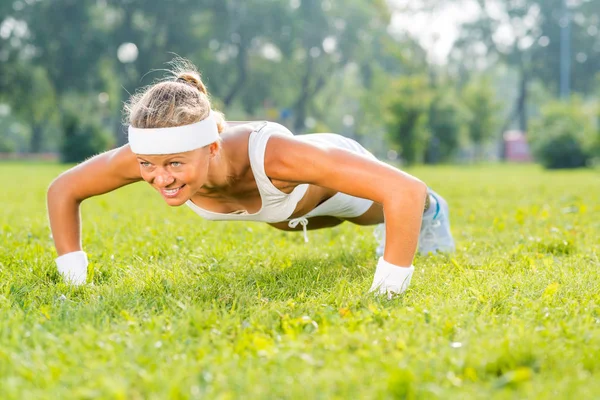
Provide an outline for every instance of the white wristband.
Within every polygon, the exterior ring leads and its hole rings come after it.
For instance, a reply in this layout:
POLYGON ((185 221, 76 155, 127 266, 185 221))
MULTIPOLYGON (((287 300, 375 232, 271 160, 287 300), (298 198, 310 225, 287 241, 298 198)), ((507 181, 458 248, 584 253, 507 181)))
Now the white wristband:
POLYGON ((372 286, 369 291, 381 294, 387 294, 389 299, 394 294, 401 294, 408 288, 414 271, 414 266, 406 267, 397 266, 386 261, 380 256, 377 266, 372 286))
POLYGON ((77 251, 65 254, 55 259, 58 271, 64 278, 66 282, 78 286, 86 283, 88 261, 86 253, 82 251, 77 251))

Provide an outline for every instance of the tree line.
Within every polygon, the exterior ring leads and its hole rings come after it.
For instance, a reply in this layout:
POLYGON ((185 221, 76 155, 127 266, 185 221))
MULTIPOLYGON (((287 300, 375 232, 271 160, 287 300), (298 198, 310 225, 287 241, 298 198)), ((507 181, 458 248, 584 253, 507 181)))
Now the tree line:
POLYGON ((122 104, 132 92, 162 76, 160 69, 177 54, 197 64, 212 96, 230 119, 264 118, 280 121, 297 133, 324 131, 337 132, 359 139, 376 152, 397 151, 406 162, 451 162, 462 147, 471 146, 482 156, 485 144, 499 139, 501 132, 512 127, 530 132, 529 120, 543 114, 541 106, 560 95, 561 39, 567 22, 570 36, 569 60, 571 91, 583 99, 598 97, 600 56, 600 9, 594 1, 574 0, 565 8, 562 0, 474 0, 480 10, 475 19, 464 25, 445 65, 435 65, 416 38, 391 33, 389 28, 393 13, 436 12, 437 2, 423 1, 417 9, 399 9, 384 0, 175 0, 168 3, 154 0, 20 0, 0 3, 0 151, 60 151, 65 161, 75 161, 126 141, 121 113, 122 104))

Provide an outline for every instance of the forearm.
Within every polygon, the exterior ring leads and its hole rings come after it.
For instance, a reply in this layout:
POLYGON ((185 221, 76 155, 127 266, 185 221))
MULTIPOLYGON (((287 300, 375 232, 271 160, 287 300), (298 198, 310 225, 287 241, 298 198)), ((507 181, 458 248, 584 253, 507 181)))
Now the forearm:
POLYGON ((412 265, 413 259, 416 252, 424 207, 427 196, 427 188, 425 184, 419 181, 413 183, 408 187, 404 188, 401 194, 392 196, 385 200, 383 204, 386 232, 386 239, 384 255, 384 259, 388 262, 397 266, 408 267, 412 265))
POLYGON ((80 202, 76 199, 63 187, 58 183, 53 183, 48 190, 47 199, 48 216, 51 230, 56 249, 59 256, 72 252, 82 250, 81 241, 80 202))

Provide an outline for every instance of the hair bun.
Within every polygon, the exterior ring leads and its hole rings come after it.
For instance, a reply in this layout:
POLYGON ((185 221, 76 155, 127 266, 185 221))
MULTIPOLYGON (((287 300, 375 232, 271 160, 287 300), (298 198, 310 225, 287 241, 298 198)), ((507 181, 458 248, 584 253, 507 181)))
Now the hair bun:
POLYGON ((191 72, 182 72, 177 75, 176 81, 188 84, 194 87, 203 93, 207 95, 207 90, 205 86, 202 82, 199 75, 195 73, 191 72))

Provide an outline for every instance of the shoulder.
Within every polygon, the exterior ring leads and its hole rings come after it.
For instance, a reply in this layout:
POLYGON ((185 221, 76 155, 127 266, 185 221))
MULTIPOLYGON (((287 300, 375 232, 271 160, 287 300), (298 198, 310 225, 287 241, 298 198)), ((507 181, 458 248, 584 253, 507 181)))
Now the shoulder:
MULTIPOLYGON (((303 183, 309 183, 321 186, 331 187, 331 182, 343 178, 351 186, 353 177, 357 177, 369 170, 375 175, 382 172, 384 165, 367 152, 356 151, 348 146, 340 145, 338 135, 333 135, 335 140, 305 140, 310 135, 292 136, 273 134, 268 142, 265 154, 265 170, 268 176, 275 179, 303 183)), ((374 176, 369 176, 368 180, 372 181, 374 176)))
POLYGON ((290 130, 284 126, 278 123, 266 121, 258 121, 256 122, 248 122, 228 124, 228 128, 221 134, 222 142, 223 146, 228 149, 230 153, 243 152, 247 152, 252 133, 260 136, 254 136, 254 138, 262 137, 269 141, 272 136, 294 137, 294 136, 290 130))
MULTIPOLYGON (((325 143, 311 142, 302 139, 301 137, 288 135, 285 131, 275 131, 270 134, 266 147, 264 161, 265 170, 268 176, 273 178, 285 180, 296 181, 298 173, 307 174, 310 172, 318 174, 321 167, 330 168, 328 161, 332 160, 331 152, 336 150, 325 143)), ((311 183, 311 182, 300 179, 304 183, 311 183)))
POLYGON ((74 199, 82 201, 90 197, 106 193, 126 185, 142 180, 138 162, 135 156, 131 151, 129 145, 125 145, 121 147, 99 154, 64 172, 54 180, 51 186, 60 191, 69 191, 70 195, 74 199))
POLYGON ((76 166, 74 169, 82 169, 86 168, 90 171, 96 171, 122 177, 123 179, 135 181, 141 179, 138 161, 135 154, 131 150, 129 144, 126 144, 122 146, 97 155, 76 166))
POLYGON ((255 128, 254 123, 247 123, 230 125, 228 124, 228 128, 221 133, 221 144, 226 153, 230 155, 230 158, 234 160, 242 158, 247 158, 249 137, 255 128))

